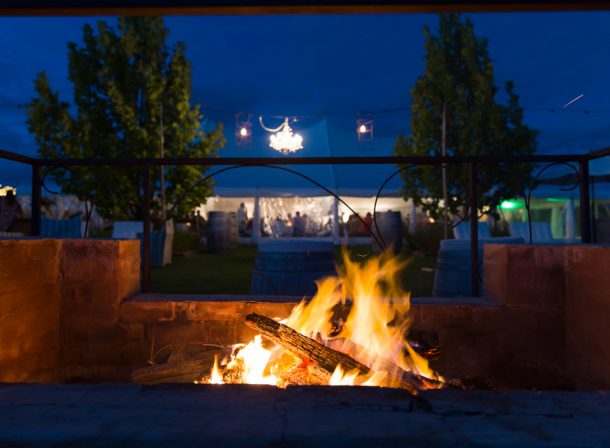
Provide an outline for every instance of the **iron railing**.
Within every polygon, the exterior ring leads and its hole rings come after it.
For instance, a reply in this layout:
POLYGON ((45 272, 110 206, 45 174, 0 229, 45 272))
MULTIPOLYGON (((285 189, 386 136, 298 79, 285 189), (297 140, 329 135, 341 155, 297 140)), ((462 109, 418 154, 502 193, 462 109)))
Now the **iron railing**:
MULTIPOLYGON (((151 291, 151 272, 150 233, 152 188, 150 171, 151 167, 178 165, 202 166, 245 167, 259 166, 273 167, 303 165, 373 165, 377 164, 408 165, 427 165, 434 166, 467 164, 469 168, 469 210, 471 237, 471 274, 472 296, 479 297, 481 292, 479 288, 478 224, 478 199, 477 182, 479 166, 489 164, 563 164, 574 163, 578 165, 578 179, 580 198, 580 222, 582 243, 596 242, 591 219, 590 177, 589 165, 592 160, 610 156, 610 147, 584 154, 538 155, 505 156, 501 155, 471 156, 382 156, 358 157, 230 158, 177 158, 173 157, 155 158, 83 158, 61 159, 35 158, 0 149, 0 158, 30 165, 32 170, 32 198, 31 231, 32 236, 40 236, 42 187, 42 169, 49 167, 96 166, 138 167, 142 170, 143 208, 143 230, 142 291, 151 291)), ((330 190, 313 181, 317 185, 330 192, 330 190)))

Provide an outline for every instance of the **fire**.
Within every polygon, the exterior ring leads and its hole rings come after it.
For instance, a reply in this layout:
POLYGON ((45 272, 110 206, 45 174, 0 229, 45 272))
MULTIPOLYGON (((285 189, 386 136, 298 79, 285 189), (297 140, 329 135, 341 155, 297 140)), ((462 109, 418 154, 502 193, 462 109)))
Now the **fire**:
MULTIPOLYGON (((408 343, 406 335, 410 322, 410 295, 402 289, 400 277, 404 264, 388 252, 359 263, 350 260, 345 251, 343 257, 344 265, 338 277, 328 277, 317 281, 318 291, 308 303, 305 299, 293 309, 289 317, 282 323, 299 333, 347 355, 368 368, 368 372, 355 370, 347 373, 339 363, 330 377, 316 378, 324 384, 403 387, 401 376, 406 372, 431 381, 423 381, 425 387, 434 387, 435 382, 442 382, 443 378, 430 368, 426 359, 418 354, 408 343)), ((270 350, 263 347, 262 339, 260 334, 246 346, 241 345, 235 351, 221 376, 216 361, 208 382, 226 381, 229 374, 232 382, 279 385, 290 384, 286 377, 302 379, 312 375, 311 366, 286 352, 277 345, 270 350)))
POLYGON ((224 384, 224 382, 218 366, 218 355, 215 355, 214 360, 214 366, 213 366, 209 382, 209 384, 224 384))
POLYGON ((340 364, 336 368, 329 381, 329 385, 335 386, 346 385, 355 385, 355 381, 358 375, 358 371, 347 372, 349 373, 344 372, 340 364))

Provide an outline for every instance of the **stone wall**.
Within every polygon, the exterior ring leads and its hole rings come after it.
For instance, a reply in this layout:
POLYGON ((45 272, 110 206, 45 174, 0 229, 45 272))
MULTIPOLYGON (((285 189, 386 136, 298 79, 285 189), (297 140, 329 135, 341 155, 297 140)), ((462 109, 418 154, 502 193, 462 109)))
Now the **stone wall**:
POLYGON ((566 249, 566 277, 565 318, 566 368, 568 373, 581 388, 610 389, 610 247, 574 246, 566 249))
POLYGON ((139 257, 139 242, 123 240, 43 239, 25 239, 21 240, 0 240, 0 381, 40 382, 89 380, 117 376, 116 371, 122 360, 117 354, 124 350, 123 342, 127 339, 118 323, 118 310, 121 299, 137 292, 140 286, 139 257))
POLYGON ((253 312, 273 317, 286 318, 296 303, 296 298, 273 298, 258 296, 222 296, 142 294, 125 302, 120 307, 119 324, 123 332, 133 336, 130 342, 133 349, 130 353, 131 368, 125 372, 124 380, 128 380, 132 370, 145 366, 150 361, 154 361, 155 354, 165 349, 170 349, 175 352, 181 352, 188 344, 204 344, 229 345, 252 340, 256 333, 244 324, 245 316, 253 312))
POLYGON ((0 240, 0 382, 44 382, 57 381, 59 377, 58 367, 59 357, 59 323, 61 303, 61 292, 58 280, 61 250, 61 245, 59 240, 0 240))
MULTIPOLYGON (((195 296, 135 294, 139 290, 140 266, 139 242, 123 240, 32 240, 0 240, 0 381, 61 382, 128 381, 132 371, 156 360, 155 354, 169 349, 179 351, 189 344, 230 344, 250 341, 255 333, 243 323, 246 314, 254 312, 272 317, 285 318, 296 303, 296 298, 237 296, 195 296)), ((581 388, 610 389, 610 247, 541 245, 490 245, 485 248, 484 266, 486 299, 413 299, 412 336, 426 338, 440 347, 440 355, 431 366, 448 377, 476 379, 475 384, 511 388, 561 388, 575 385, 581 388)))
POLYGON ((610 247, 579 245, 487 245, 485 249, 484 267, 485 275, 485 295, 492 298, 504 307, 503 315, 515 314, 515 319, 504 318, 500 323, 505 331, 523 342, 524 354, 513 349, 509 353, 520 358, 519 362, 536 363, 546 372, 557 371, 564 381, 575 387, 590 389, 610 389, 610 347, 607 342, 610 338, 610 247), (515 324, 523 325, 516 333, 511 326, 515 324))
POLYGON ((130 362, 134 348, 132 342, 139 334, 131 334, 119 325, 119 313, 121 301, 140 290, 140 246, 138 240, 95 240, 75 239, 62 241, 62 253, 60 269, 62 293, 60 323, 61 332, 60 345, 60 380, 69 382, 80 381, 112 381, 124 378, 126 367, 130 362))

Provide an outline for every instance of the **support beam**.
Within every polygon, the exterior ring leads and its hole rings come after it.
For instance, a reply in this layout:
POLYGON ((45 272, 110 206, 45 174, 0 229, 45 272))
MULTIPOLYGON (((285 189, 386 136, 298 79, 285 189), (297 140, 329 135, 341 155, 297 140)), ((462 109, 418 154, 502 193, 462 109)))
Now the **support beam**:
POLYGON ((591 243, 591 216, 590 193, 590 185, 589 164, 589 160, 579 160, 580 194, 580 215, 581 237, 581 243, 591 243))
POLYGON ((480 297, 479 284, 478 229, 478 213, 477 206, 478 200, 477 183, 478 171, 476 163, 472 163, 469 166, 470 177, 469 175, 469 205, 471 237, 471 277, 472 297, 480 297))
POLYGON ((42 189, 41 167, 38 163, 34 163, 30 166, 32 167, 31 182, 31 221, 30 236, 40 236, 41 226, 42 189))
POLYGON ((150 249, 150 230, 151 216, 150 212, 151 206, 151 186, 150 167, 146 166, 142 168, 143 182, 143 227, 142 252, 143 256, 142 263, 142 292, 150 292, 152 284, 151 272, 152 268, 150 249))
POLYGON ((340 218, 339 213, 339 200, 335 197, 333 198, 332 215, 332 235, 334 244, 340 244, 341 236, 339 231, 340 227, 340 223, 339 222, 340 218))

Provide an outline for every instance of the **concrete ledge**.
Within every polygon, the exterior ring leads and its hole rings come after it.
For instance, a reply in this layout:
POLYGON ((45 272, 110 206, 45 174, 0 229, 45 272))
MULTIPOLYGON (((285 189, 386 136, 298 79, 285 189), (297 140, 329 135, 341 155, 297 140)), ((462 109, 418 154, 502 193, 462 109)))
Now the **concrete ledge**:
POLYGON ((283 390, 267 386, 240 386, 168 385, 149 387, 125 384, 103 385, 6 385, 0 386, 0 446, 60 446, 199 447, 203 446, 244 447, 345 447, 464 446, 525 447, 554 446, 559 447, 610 446, 610 395, 602 393, 551 393, 529 392, 436 391, 423 392, 416 400, 404 391, 362 387, 302 387, 283 390))

